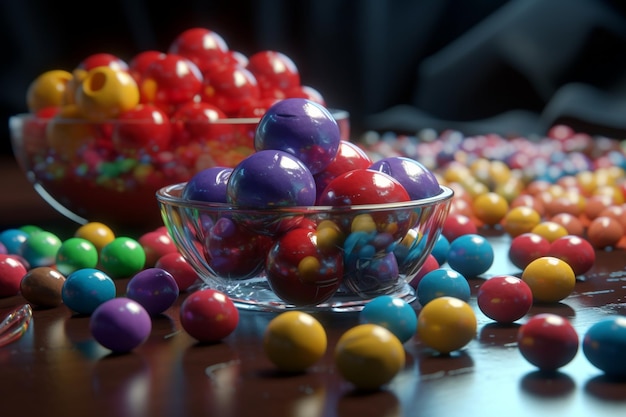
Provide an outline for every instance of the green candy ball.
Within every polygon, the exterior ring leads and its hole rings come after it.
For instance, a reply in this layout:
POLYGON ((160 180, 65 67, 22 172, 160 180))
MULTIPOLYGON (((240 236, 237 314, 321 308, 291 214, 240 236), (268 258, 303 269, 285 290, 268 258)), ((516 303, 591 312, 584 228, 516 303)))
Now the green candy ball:
POLYGON ((100 263, 103 269, 114 279, 121 278, 127 278, 132 276, 144 268, 146 260, 146 256, 145 251, 141 245, 137 240, 127 237, 118 237, 103 247, 100 256, 100 263))
POLYGON ((94 244, 85 239, 77 237, 73 237, 64 241, 58 251, 56 257, 56 266, 59 272, 60 272, 66 276, 79 269, 90 268, 95 268, 98 263, 98 251, 94 244))

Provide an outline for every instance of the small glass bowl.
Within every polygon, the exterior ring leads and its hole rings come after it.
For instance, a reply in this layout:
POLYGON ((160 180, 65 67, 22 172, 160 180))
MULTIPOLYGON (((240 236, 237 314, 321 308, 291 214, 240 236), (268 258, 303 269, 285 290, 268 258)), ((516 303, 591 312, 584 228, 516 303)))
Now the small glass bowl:
POLYGON ((204 286, 223 291, 242 309, 277 311, 292 309, 319 311, 359 311, 370 300, 381 295, 391 295, 412 303, 416 293, 410 284, 431 251, 440 234, 453 197, 453 191, 443 185, 437 196, 408 202, 339 207, 320 206, 259 209, 244 209, 225 204, 186 200, 181 197, 186 183, 178 183, 160 189, 156 194, 163 221, 179 250, 201 276, 204 286))
MULTIPOLYGON (((254 135, 260 118, 219 119, 211 123, 192 121, 175 132, 194 132, 182 142, 173 138, 165 149, 151 150, 149 144, 119 144, 115 139, 122 130, 131 131, 154 127, 154 122, 113 120, 99 123, 76 119, 39 118, 31 114, 23 114, 10 117, 9 124, 13 153, 18 163, 38 193, 59 212, 80 224, 90 221, 99 221, 116 228, 145 231, 163 224, 154 197, 157 190, 169 184, 187 181, 198 171, 214 166, 233 167, 244 158, 254 152, 254 135)), ((339 125, 342 139, 349 140, 350 133, 349 114, 346 110, 330 110, 339 125)))

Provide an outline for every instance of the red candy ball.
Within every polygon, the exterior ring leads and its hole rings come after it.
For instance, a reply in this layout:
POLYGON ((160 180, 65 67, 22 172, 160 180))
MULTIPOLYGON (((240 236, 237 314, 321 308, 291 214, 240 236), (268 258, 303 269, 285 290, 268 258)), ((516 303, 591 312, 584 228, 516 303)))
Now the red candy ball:
POLYGON ((456 213, 453 213, 448 216, 444 222, 442 230, 442 235, 450 242, 461 236, 469 234, 477 234, 478 230, 476 225, 471 218, 465 215, 456 213))
POLYGON ((155 268, 160 268, 170 273, 176 282, 180 291, 185 291, 191 287, 195 283, 199 280, 199 276, 196 271, 179 252, 171 252, 160 257, 155 264, 155 268))
POLYGON ((188 334, 202 343, 211 343, 218 342, 232 333, 237 326, 239 319, 239 313, 233 301, 226 295, 218 290, 210 289, 203 289, 190 294, 181 305, 180 310, 180 321, 183 328, 188 334))
POLYGON ((377 171, 366 169, 355 169, 335 177, 327 186, 319 197, 319 205, 344 206, 370 204, 378 204, 410 201, 410 197, 404 187, 396 180, 387 174, 377 171))
POLYGON ((135 158, 139 157, 143 154, 154 155, 169 148, 172 131, 172 129, 168 115, 157 107, 152 105, 139 105, 134 108, 121 113, 118 117, 120 123, 116 123, 111 139, 115 150, 122 155, 135 158))
POLYGON ((533 233, 524 233, 512 239, 510 248, 509 249, 509 258, 514 265, 523 271, 526 267, 526 266, 536 259, 547 255, 550 249, 550 242, 543 236, 533 233))
POLYGON ((286 55, 277 51, 265 50, 256 53, 249 57, 248 69, 252 72, 258 81, 260 88, 264 90, 270 90, 274 88, 284 91, 294 88, 300 85, 300 74, 294 62, 286 55))
POLYGON ((576 276, 582 275, 591 269, 595 262, 596 256, 594 248, 586 239, 578 236, 569 235, 559 238, 551 243, 547 256, 556 257, 566 262, 572 269, 576 276))
POLYGON ((16 257, 12 255, 0 254, 0 297, 7 297, 17 295, 20 291, 20 285, 22 278, 26 275, 27 270, 23 263, 16 257))
POLYGON ((512 323, 526 315, 532 306, 533 302, 533 296, 530 287, 523 281, 519 278, 512 276, 505 275, 501 276, 494 276, 483 283, 479 288, 477 295, 477 304, 481 311, 488 317, 500 323, 512 323))
POLYGON ((222 63, 231 59, 231 57, 228 53, 229 49, 225 41, 222 36, 215 32, 205 28, 198 27, 188 29, 178 35, 171 44, 168 50, 168 53, 182 56, 188 59, 196 65, 203 73, 222 63))
POLYGON ((566 318, 553 314, 545 313, 534 316, 519 328, 517 338, 519 351, 526 360, 541 370, 554 371, 566 365, 576 356, 579 345, 579 340, 577 332, 566 318))
POLYGON ((145 233, 139 237, 138 241, 143 248, 146 255, 145 267, 152 267, 155 265, 159 258, 169 253, 175 253, 178 251, 176 245, 167 232, 161 229, 160 229, 145 233))
POLYGON ((257 81, 252 73, 247 69, 238 65, 224 65, 213 70, 205 76, 203 83, 201 96, 203 101, 213 104, 219 108, 230 117, 235 117, 239 112, 242 107, 250 105, 261 98, 261 92, 257 81))

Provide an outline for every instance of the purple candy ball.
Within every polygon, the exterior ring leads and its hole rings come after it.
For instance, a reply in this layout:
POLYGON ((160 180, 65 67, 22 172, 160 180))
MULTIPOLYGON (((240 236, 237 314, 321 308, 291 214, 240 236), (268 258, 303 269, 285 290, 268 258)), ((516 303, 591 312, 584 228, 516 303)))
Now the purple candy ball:
POLYGON ((149 336, 152 329, 152 324, 151 319, 148 313, 142 305, 135 301, 125 297, 118 297, 107 301, 98 306, 90 318, 90 330, 92 335, 96 341, 106 348, 117 353, 122 353, 130 351, 143 343, 149 336))
POLYGON ((370 169, 388 174, 402 184, 413 201, 434 196, 442 192, 436 176, 422 164, 417 161, 407 157, 388 157, 371 164, 370 169))
POLYGON ((260 208, 278 207, 309 206, 314 205, 316 200, 316 186, 313 176, 308 168, 297 158, 291 154, 280 150, 263 150, 254 153, 244 159, 234 168, 228 181, 227 192, 228 202, 239 207, 260 208))
POLYGON ((132 277, 127 285, 127 297, 141 304, 151 316, 157 315, 163 312, 173 305, 179 295, 179 289, 175 280, 171 274, 163 269, 159 268, 149 268, 139 272, 132 277))
POLYGON ((269 108, 261 119, 256 130, 254 143, 256 151, 265 150, 280 150, 290 153, 302 161, 313 174, 320 172, 335 158, 340 145, 340 131, 336 121, 328 110, 318 103, 302 98, 289 98, 280 101, 269 108))
POLYGON ((210 167, 197 172, 188 182, 183 189, 182 197, 189 200, 196 200, 210 202, 227 203, 226 193, 227 183, 233 168, 221 167, 210 167))

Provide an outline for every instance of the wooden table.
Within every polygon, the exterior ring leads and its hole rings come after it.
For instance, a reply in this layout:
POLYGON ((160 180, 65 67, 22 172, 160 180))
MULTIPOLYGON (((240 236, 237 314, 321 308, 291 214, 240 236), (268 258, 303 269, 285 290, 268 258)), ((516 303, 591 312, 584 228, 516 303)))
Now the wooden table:
MULTIPOLYGON (((30 327, 19 340, 0 348, 1 417, 47 416, 151 416, 273 416, 315 417, 320 416, 482 416, 577 416, 594 417, 626 415, 626 381, 610 380, 588 362, 580 349, 574 360, 555 374, 545 375, 539 372, 521 356, 515 343, 518 325, 506 326, 496 325, 476 308, 475 294, 483 279, 495 274, 520 272, 507 259, 508 238, 497 233, 489 233, 496 252, 496 262, 483 278, 470 280, 473 295, 470 304, 475 307, 479 327, 477 336, 466 348, 449 356, 438 356, 421 344, 418 336, 405 343, 407 363, 403 371, 384 389, 371 393, 358 393, 337 373, 332 356, 337 339, 345 330, 359 323, 358 313, 325 313, 317 315, 329 334, 329 349, 323 359, 306 373, 294 375, 279 375, 264 355, 260 344, 264 330, 274 313, 242 311, 238 329, 220 343, 201 346, 181 329, 178 314, 184 293, 175 305, 162 315, 153 319, 153 329, 148 341, 129 354, 113 355, 94 341, 89 332, 89 317, 74 316, 66 306, 34 311, 30 327)), ((623 251, 598 251, 596 266, 577 282, 575 293, 561 303, 534 306, 529 315, 545 312, 560 314, 571 320, 581 338, 592 324, 605 317, 626 314, 626 257, 623 251)), ((4 225, 16 221, 61 226, 71 231, 70 223, 53 213, 48 217, 39 215, 27 218, 3 219, 4 225)), ((0 316, 26 302, 21 296, 0 299, 0 316)), ((123 295, 127 280, 118 280, 118 295, 123 295)), ((3 199, 1 210, 4 215, 12 212, 3 199)), ((24 204, 10 199, 8 204, 24 204)))

